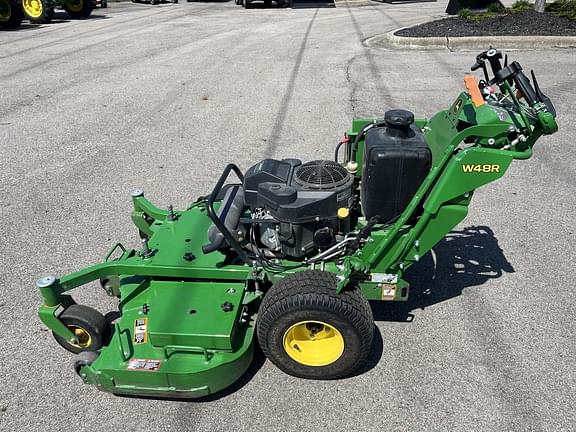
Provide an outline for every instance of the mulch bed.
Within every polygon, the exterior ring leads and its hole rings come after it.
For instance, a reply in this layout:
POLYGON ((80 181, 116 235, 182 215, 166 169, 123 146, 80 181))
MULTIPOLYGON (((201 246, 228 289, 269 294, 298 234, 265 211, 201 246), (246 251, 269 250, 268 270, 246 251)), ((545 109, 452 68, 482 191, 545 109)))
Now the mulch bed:
POLYGON ((559 17, 548 13, 538 13, 534 11, 524 11, 476 21, 458 17, 452 17, 431 22, 398 31, 395 35, 407 37, 447 37, 472 36, 576 36, 576 22, 563 17, 559 17))

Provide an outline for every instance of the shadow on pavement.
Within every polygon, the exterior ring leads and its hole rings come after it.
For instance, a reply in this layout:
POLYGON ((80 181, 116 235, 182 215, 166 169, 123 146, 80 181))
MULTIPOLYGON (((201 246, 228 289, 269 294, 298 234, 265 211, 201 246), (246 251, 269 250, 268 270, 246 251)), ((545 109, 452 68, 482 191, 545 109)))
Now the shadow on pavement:
POLYGON ((514 269, 504 255, 492 230, 486 226, 470 226, 458 231, 453 231, 437 244, 434 249, 437 260, 433 260, 433 254, 429 254, 407 271, 406 278, 411 284, 409 299, 405 302, 371 302, 375 321, 386 321, 411 322, 414 317, 412 311, 425 308, 461 295, 464 289, 484 284, 488 280, 498 278, 504 273, 513 273, 514 269))

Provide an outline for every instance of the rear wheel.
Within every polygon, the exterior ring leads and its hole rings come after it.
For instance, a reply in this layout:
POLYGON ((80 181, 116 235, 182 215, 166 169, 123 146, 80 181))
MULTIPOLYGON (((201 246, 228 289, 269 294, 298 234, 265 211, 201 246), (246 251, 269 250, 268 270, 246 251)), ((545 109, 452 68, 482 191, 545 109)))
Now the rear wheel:
POLYGON ((0 28, 15 28, 19 26, 23 20, 24 16, 20 3, 16 0, 0 0, 0 28))
POLYGON ((59 319, 66 327, 74 333, 78 340, 78 343, 73 343, 54 333, 53 334, 57 342, 67 350, 76 354, 85 351, 98 351, 107 341, 110 331, 109 325, 104 316, 97 311, 87 306, 75 304, 69 307, 60 314, 59 319))
POLYGON ((48 23, 52 20, 54 13, 54 9, 51 0, 22 0, 22 5, 24 13, 26 17, 31 23, 36 24, 43 24, 48 23))
POLYGON ((330 273, 318 271, 305 271, 289 275, 273 286, 264 298, 259 313, 257 328, 258 339, 263 352, 275 365, 288 374, 299 377, 314 379, 335 379, 350 375, 362 365, 370 352, 374 328, 373 316, 368 302, 357 289, 348 290, 336 295, 336 276, 330 273))
POLYGON ((93 10, 94 5, 93 0, 72 0, 65 4, 64 7, 65 11, 73 18, 88 18, 91 14, 93 10))

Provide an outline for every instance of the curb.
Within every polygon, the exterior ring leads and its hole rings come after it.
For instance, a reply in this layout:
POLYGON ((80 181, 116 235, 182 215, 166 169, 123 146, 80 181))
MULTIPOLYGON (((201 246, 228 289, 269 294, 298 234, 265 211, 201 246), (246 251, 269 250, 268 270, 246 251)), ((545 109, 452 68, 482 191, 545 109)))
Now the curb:
POLYGON ((375 36, 366 41, 367 45, 372 46, 377 46, 382 45, 396 48, 411 49, 446 49, 451 50, 484 48, 489 45, 507 49, 522 48, 576 48, 576 36, 492 36, 470 37, 408 37, 398 36, 393 33, 409 27, 404 27, 384 34, 384 35, 375 36))
POLYGON ((370 6, 376 4, 381 4, 381 2, 370 0, 334 0, 334 3, 335 7, 346 8, 357 7, 370 6))

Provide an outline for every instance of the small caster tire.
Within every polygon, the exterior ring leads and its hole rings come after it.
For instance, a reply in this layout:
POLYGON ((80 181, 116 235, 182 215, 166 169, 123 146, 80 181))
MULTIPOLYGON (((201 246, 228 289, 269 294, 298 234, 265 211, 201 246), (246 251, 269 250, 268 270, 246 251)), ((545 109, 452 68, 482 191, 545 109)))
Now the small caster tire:
POLYGON ((74 361, 73 366, 75 371, 78 376, 80 376, 80 371, 82 367, 91 365, 98 357, 100 353, 93 351, 85 351, 78 354, 78 355, 74 361))
POLYGON ((98 351, 103 345, 107 343, 110 333, 110 327, 104 316, 94 309, 83 305, 73 304, 66 309, 59 315, 59 320, 75 334, 78 339, 78 343, 73 343, 54 333, 52 334, 56 340, 62 347, 71 352, 77 354, 87 351, 98 351))

